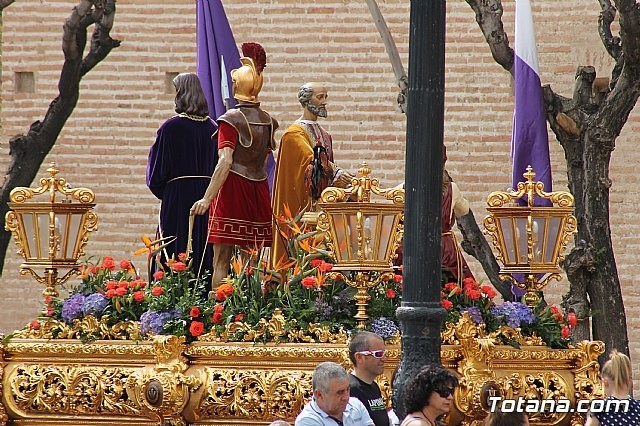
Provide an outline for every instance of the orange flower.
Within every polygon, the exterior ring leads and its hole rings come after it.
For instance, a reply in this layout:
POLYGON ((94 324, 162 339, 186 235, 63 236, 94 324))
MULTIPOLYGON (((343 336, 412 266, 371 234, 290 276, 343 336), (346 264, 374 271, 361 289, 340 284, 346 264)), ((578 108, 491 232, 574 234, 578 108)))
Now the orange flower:
POLYGON ((194 318, 196 318, 200 316, 200 309, 196 306, 195 306, 191 308, 190 312, 190 316, 194 318))

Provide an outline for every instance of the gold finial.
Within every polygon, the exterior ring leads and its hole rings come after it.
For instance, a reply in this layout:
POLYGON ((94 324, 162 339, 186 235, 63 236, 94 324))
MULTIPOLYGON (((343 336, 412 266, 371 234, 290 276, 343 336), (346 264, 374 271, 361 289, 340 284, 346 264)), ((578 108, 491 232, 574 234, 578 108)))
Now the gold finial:
POLYGON ((49 168, 46 170, 51 176, 53 179, 58 174, 60 170, 58 168, 57 170, 56 164, 55 162, 51 162, 49 168))
POLYGON ((370 175, 371 171, 372 170, 368 167, 366 162, 363 162, 361 166, 358 170, 358 173, 364 177, 366 179, 370 175))

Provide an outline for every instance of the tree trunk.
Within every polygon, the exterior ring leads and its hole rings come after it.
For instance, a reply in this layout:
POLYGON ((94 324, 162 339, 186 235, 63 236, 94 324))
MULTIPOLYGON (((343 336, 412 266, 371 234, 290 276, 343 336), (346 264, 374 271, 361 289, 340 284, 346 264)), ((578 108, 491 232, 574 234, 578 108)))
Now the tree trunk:
MULTIPOLYGON (((112 27, 115 14, 115 0, 83 0, 76 5, 64 24, 63 31, 63 50, 65 59, 58 84, 59 94, 51 103, 43 120, 34 122, 26 135, 16 135, 9 142, 11 160, 0 193, 0 217, 4 218, 8 210, 9 197, 11 190, 19 186, 29 186, 34 179, 43 161, 54 145, 64 125, 76 106, 79 95, 79 85, 81 78, 109 54, 112 49, 120 45, 120 41, 112 39, 109 34, 112 27), (87 41, 87 28, 94 24, 90 49, 85 58, 82 57, 87 41)), ((11 234, 4 230, 0 235, 0 275, 1 275, 11 234)), ((0 11, 14 1, 6 0, 0 3, 0 11)))

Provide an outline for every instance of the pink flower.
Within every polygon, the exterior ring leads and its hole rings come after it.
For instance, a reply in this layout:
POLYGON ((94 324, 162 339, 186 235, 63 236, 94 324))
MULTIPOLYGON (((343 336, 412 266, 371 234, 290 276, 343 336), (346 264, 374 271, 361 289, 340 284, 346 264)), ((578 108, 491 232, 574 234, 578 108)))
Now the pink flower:
POLYGON ((171 269, 177 272, 183 271, 186 270, 186 264, 178 261, 179 262, 175 262, 171 265, 171 269))

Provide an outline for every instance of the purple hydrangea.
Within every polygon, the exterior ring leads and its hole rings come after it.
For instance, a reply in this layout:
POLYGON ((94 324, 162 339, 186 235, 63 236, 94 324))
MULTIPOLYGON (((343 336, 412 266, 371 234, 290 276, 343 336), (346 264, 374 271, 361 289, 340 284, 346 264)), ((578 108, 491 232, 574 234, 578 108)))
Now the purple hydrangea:
POLYGON ((394 336, 399 333, 399 329, 397 325, 391 320, 384 317, 380 317, 372 321, 370 327, 370 331, 380 336, 384 339, 390 338, 394 336))
POLYGON ((85 296, 79 293, 72 296, 64 301, 61 314, 63 321, 69 324, 72 324, 74 319, 77 319, 83 317, 83 309, 85 301, 85 296))
POLYGON ((506 302, 502 304, 491 308, 491 312, 496 318, 504 320, 508 326, 515 328, 520 327, 522 323, 529 324, 534 323, 536 319, 534 314, 530 307, 519 302, 506 302))
POLYGON ((94 293, 84 298, 83 313, 85 316, 89 315, 93 315, 98 318, 101 317, 104 310, 109 303, 109 299, 100 293, 94 293))
POLYGON ((169 321, 180 317, 182 312, 178 309, 174 309, 168 312, 145 311, 140 318, 141 333, 146 334, 152 333, 155 334, 161 334, 164 328, 164 325, 169 321))
POLYGON ((468 312, 470 316, 474 321, 476 324, 480 324, 484 322, 482 316, 480 308, 476 306, 472 306, 460 310, 461 313, 466 312, 468 312))

